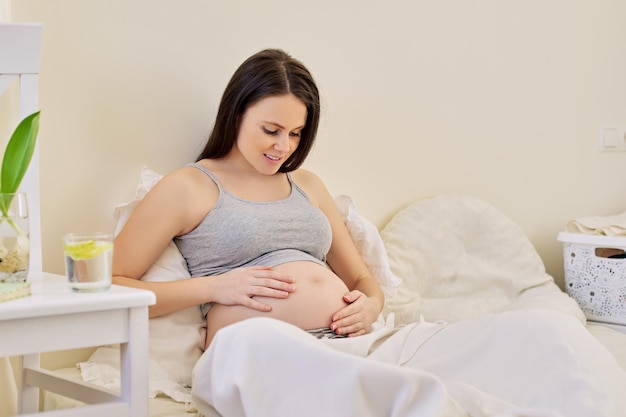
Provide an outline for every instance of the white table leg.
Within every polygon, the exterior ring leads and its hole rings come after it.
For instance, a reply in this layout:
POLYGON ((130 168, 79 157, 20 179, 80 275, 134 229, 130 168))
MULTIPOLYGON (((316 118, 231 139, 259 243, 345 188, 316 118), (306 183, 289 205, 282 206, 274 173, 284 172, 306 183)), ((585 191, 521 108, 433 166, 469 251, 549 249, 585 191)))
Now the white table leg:
POLYGON ((133 308, 129 310, 129 338, 127 343, 121 345, 121 396, 123 400, 128 403, 131 417, 148 417, 148 411, 148 313, 146 308, 133 308))
POLYGON ((40 366, 40 354, 21 355, 20 362, 20 386, 18 402, 18 414, 37 413, 39 406, 39 388, 37 387, 27 385, 24 376, 24 368, 38 369, 40 366))

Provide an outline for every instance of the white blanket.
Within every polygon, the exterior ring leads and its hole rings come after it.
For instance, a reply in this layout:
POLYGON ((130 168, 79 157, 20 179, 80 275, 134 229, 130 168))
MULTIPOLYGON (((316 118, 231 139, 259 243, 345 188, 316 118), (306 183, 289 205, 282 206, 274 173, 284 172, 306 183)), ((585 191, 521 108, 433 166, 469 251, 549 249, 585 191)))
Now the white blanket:
POLYGON ((204 416, 290 417, 297 416, 353 417, 406 416, 435 417, 443 416, 546 417, 621 417, 626 409, 626 375, 607 351, 595 341, 578 320, 561 313, 537 310, 517 310, 451 324, 416 323, 398 327, 386 326, 365 337, 321 341, 286 323, 264 318, 250 319, 222 329, 194 368, 193 402, 204 416))

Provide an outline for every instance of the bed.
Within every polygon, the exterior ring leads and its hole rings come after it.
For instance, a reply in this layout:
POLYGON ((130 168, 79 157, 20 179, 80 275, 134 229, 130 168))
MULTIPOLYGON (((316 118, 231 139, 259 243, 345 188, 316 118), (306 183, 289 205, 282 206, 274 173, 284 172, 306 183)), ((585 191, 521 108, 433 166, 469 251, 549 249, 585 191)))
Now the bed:
MULTIPOLYGON (((386 305, 373 331, 405 332, 404 343, 415 357, 427 355, 456 357, 443 366, 435 360, 424 360, 422 369, 388 393, 398 405, 384 410, 375 409, 381 404, 367 394, 368 390, 385 391, 385 366, 357 376, 351 374, 348 384, 355 397, 346 409, 334 408, 322 415, 423 415, 428 417, 437 415, 614 416, 624 415, 625 400, 611 393, 626 392, 626 334, 603 325, 588 323, 578 305, 554 283, 533 246, 518 226, 495 207, 471 196, 459 195, 438 195, 417 200, 395 214, 381 231, 359 214, 349 196, 337 196, 336 200, 355 243, 386 295, 386 305), (518 395, 536 392, 536 407, 515 408, 510 399, 503 400, 493 393, 486 395, 480 386, 481 380, 505 371, 507 364, 500 361, 500 343, 514 343, 510 324, 521 321, 538 340, 532 345, 538 356, 533 358, 533 373, 543 375, 531 381, 508 374, 504 389, 518 395), (433 330, 419 341, 407 329, 419 326, 433 330), (578 371, 588 365, 592 368, 594 377, 588 377, 578 371), (447 337, 446 349, 437 344, 447 337), (465 375, 464 384, 456 379, 459 374, 465 375), (415 386, 433 388, 416 390, 415 386), (547 404, 557 404, 552 411, 547 404), (440 332, 441 327, 454 329, 440 332)), ((191 401, 191 376, 201 356, 203 366, 211 366, 211 375, 197 379, 219 378, 219 388, 211 388, 220 402, 237 402, 205 415, 290 415, 285 409, 263 408, 275 391, 255 378, 231 378, 238 366, 245 364, 249 373, 268 372, 268 368, 257 368, 256 353, 235 347, 238 334, 236 325, 232 326, 215 348, 203 356, 204 327, 198 309, 193 308, 150 320, 150 416, 200 416, 191 401), (246 390, 255 394, 246 397, 241 393, 246 390)), ((119 391, 119 349, 115 346, 102 346, 88 360, 78 363, 76 367, 58 370, 71 378, 82 379, 119 391)), ((188 279, 184 261, 173 242, 145 276, 146 280, 188 279)), ((118 231, 140 199, 162 176, 144 167, 138 186, 135 199, 114 209, 118 231)), ((300 365, 292 380, 312 379, 317 370, 315 355, 321 352, 320 361, 326 360, 323 348, 315 348, 309 361, 299 354, 293 359, 300 365)), ((44 408, 48 410, 80 406, 78 402, 50 393, 44 393, 44 408)), ((283 368, 273 376, 279 384, 289 381, 289 370, 283 368)), ((315 415, 316 405, 300 408, 296 415, 315 415)), ((270 323, 269 330, 288 333, 294 330, 270 323)), ((253 318, 247 326, 268 325, 253 318)), ((346 384, 333 373, 334 384, 346 384)), ((289 343, 301 343, 296 334, 289 343)), ((279 360, 288 361, 288 352, 279 360)), ((333 385, 327 377, 323 384, 333 385)), ((351 361, 348 355, 339 360, 351 361)))

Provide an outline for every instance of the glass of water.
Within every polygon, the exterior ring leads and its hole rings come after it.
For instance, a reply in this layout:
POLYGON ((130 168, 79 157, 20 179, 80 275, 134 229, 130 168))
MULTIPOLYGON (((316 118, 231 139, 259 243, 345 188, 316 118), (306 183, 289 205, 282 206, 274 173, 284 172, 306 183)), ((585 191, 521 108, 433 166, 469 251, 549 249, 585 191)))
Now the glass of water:
POLYGON ((71 233, 64 236, 64 247, 66 271, 70 288, 74 291, 79 292, 95 292, 108 290, 111 286, 112 276, 113 238, 112 234, 104 233, 83 234, 81 233, 71 233))

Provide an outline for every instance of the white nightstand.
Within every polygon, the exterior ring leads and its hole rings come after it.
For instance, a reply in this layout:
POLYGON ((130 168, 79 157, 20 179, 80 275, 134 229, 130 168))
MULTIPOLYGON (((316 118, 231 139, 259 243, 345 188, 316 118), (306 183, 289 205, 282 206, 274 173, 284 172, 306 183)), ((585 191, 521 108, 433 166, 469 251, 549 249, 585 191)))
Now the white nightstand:
MULTIPOLYGON (((28 277, 32 283, 32 295, 0 304, 0 356, 22 356, 22 380, 18 407, 20 415, 38 412, 40 388, 85 402, 89 406, 63 410, 63 416, 117 416, 148 417, 148 306, 154 304, 156 299, 152 292, 126 287, 113 285, 109 291, 97 293, 74 293, 68 289, 66 276, 45 273, 28 277), (121 343, 121 395, 93 385, 69 380, 39 367, 39 354, 44 352, 121 343)), ((37 413, 41 416, 49 413, 37 413)))

